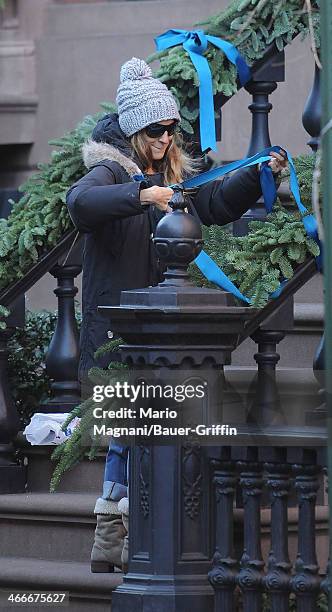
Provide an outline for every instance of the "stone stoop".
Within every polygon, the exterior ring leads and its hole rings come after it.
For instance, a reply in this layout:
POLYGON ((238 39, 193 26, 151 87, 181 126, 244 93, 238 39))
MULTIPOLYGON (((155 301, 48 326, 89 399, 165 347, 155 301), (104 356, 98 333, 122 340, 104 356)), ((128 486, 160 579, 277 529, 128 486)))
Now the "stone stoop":
MULTIPOLYGON (((122 573, 106 574, 92 574, 87 563, 60 561, 53 561, 42 559, 34 559, 22 557, 0 557, 0 589, 13 590, 13 591, 24 590, 32 592, 45 591, 70 592, 70 603, 63 609, 71 612, 110 612, 112 591, 122 582, 122 573)), ((8 612, 12 610, 22 610, 22 606, 9 605, 1 608, 1 612, 8 612)), ((51 606, 38 606, 37 610, 48 612, 51 606)))
MULTIPOLYGON (((0 495, 0 589, 39 591, 68 591, 70 595, 69 612, 110 612, 112 592, 122 581, 122 574, 91 574, 89 563, 95 525, 93 510, 96 498, 101 494, 106 450, 99 452, 95 461, 84 460, 64 475, 55 494, 49 494, 49 482, 55 466, 50 459, 54 447, 28 445, 20 436, 17 441, 17 446, 28 467, 27 494, 0 495)), ((316 304, 321 282, 319 278, 312 283, 310 295, 301 295, 295 307, 295 327, 280 344, 276 350, 282 354, 277 370, 277 382, 281 397, 281 407, 289 426, 303 423, 306 411, 317 407, 321 399, 318 395, 319 386, 312 373, 312 360, 323 330, 323 313, 321 304, 316 304)), ((250 338, 234 352, 233 364, 225 368, 226 398, 222 418, 225 423, 232 421, 235 413, 240 424, 245 421, 248 407, 255 393, 256 366, 253 356, 258 347, 250 338)), ((324 505, 317 507, 317 550, 321 572, 326 566, 328 535, 328 508, 324 505)), ((296 508, 289 508, 289 533, 290 555, 294 562, 296 556, 298 512, 296 508)), ((264 560, 267 561, 270 544, 270 510, 262 510, 262 548, 264 560)), ((241 555, 243 519, 241 508, 234 511, 237 536, 237 556, 241 555)), ((4 608, 0 606, 2 612, 20 608, 9 606, 4 608)), ((326 504, 321 497, 318 503, 326 504)))
MULTIPOLYGON (((96 493, 33 493, 5 495, 0 496, 0 529, 1 533, 0 558, 0 589, 8 589, 36 591, 68 591, 70 595, 69 611, 74 612, 94 609, 98 612, 110 612, 111 593, 122 581, 121 571, 114 574, 91 574, 90 569, 90 554, 93 541, 95 522, 93 511, 96 497, 96 493)), ((10 605, 6 610, 14 608, 10 605)))
MULTIPOLYGON (((30 493, 0 496, 0 528, 2 536, 1 542, 0 573, 0 590, 15 591, 51 591, 70 592, 69 612, 111 612, 111 602, 112 592, 122 581, 122 574, 118 572, 111 574, 91 574, 88 561, 93 537, 94 522, 93 513, 95 494, 69 493, 30 493)), ((328 527, 329 515, 327 506, 318 506, 316 510, 316 540, 318 561, 322 577, 326 567, 328 552, 328 527)), ((290 559, 294 563, 296 559, 298 530, 298 508, 290 508, 288 512, 289 546, 290 559)), ((270 545, 271 515, 270 509, 263 509, 261 515, 262 534, 261 541, 263 558, 267 566, 270 545)), ((236 509, 234 514, 236 558, 240 558, 243 551, 243 509, 236 509)), ((1 612, 8 612, 19 608, 9 605, 1 608, 1 612)), ((48 608, 38 608, 47 612, 48 608)))
POLYGON ((96 521, 93 512, 96 498, 95 494, 73 493, 28 493, 26 494, 5 494, 0 496, 1 550, 2 555, 12 557, 20 557, 23 553, 25 557, 53 560, 85 562, 89 561, 96 521))

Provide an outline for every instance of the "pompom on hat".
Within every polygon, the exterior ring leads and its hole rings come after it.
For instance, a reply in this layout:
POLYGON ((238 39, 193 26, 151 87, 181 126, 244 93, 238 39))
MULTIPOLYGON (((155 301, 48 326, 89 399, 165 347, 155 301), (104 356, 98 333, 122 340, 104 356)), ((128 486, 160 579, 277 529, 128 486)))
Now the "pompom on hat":
POLYGON ((165 120, 169 120, 174 119, 180 122, 180 117, 175 99, 164 83, 157 79, 153 78, 151 68, 142 60, 134 57, 121 67, 120 76, 120 84, 117 91, 116 101, 118 106, 119 124, 121 129, 124 133, 128 137, 143 129, 150 124, 165 120))

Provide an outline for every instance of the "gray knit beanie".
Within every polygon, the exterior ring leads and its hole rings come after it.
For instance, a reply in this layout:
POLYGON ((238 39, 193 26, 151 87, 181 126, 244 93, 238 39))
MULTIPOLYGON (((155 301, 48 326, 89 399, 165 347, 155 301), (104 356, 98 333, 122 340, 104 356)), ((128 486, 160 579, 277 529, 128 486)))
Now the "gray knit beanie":
POLYGON ((175 100, 171 93, 166 86, 157 79, 152 77, 152 71, 145 61, 134 57, 122 66, 120 73, 120 84, 118 88, 116 100, 118 108, 119 122, 121 129, 128 137, 141 130, 150 124, 165 120, 175 119, 180 121, 180 117, 175 100))

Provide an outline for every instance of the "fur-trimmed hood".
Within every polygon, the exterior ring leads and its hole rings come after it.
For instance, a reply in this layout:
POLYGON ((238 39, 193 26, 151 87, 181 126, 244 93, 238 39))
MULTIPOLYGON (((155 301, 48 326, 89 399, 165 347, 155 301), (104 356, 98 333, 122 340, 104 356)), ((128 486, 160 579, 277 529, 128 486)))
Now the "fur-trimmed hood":
POLYGON ((136 174, 142 174, 142 172, 133 160, 129 158, 112 145, 105 143, 99 143, 89 139, 83 146, 82 153, 83 151, 83 159, 85 166, 89 169, 104 160, 114 161, 120 164, 129 175, 131 177, 136 174))
POLYGON ((85 166, 89 169, 104 160, 108 160, 116 162, 125 170, 130 177, 137 174, 143 174, 133 157, 133 151, 129 140, 120 129, 117 115, 114 113, 99 120, 92 134, 92 138, 84 143, 82 151, 83 159, 85 166))

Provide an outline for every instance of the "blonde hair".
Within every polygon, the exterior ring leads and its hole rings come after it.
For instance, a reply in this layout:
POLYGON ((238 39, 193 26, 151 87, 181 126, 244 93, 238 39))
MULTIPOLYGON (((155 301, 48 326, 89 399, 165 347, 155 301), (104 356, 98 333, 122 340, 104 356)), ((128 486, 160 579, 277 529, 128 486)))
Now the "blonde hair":
POLYGON ((183 145, 183 137, 176 131, 167 149, 163 159, 159 161, 153 160, 150 147, 144 136, 144 129, 131 136, 131 144, 137 156, 143 171, 151 167, 156 171, 163 172, 166 185, 182 182, 186 178, 196 173, 201 163, 201 160, 192 159, 184 150, 183 145))

